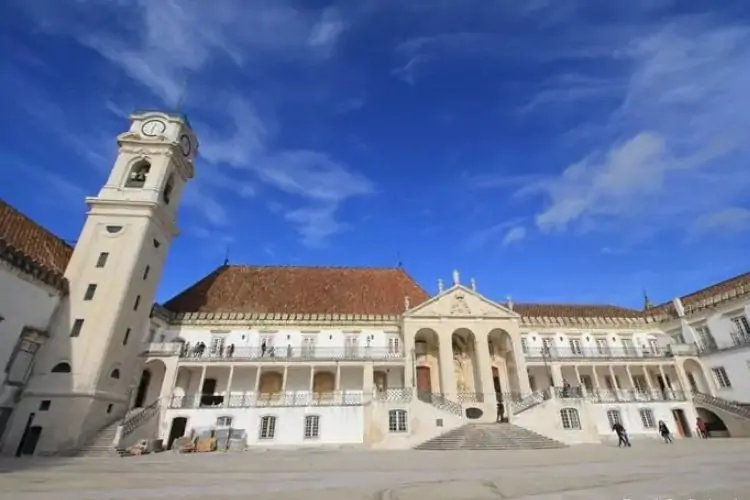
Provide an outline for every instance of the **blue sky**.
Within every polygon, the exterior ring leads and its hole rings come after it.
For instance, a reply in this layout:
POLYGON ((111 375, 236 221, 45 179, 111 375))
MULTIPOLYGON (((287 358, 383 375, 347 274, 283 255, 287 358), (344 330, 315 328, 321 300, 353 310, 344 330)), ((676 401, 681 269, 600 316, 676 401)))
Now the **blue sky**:
POLYGON ((718 3, 710 13, 700 3, 663 0, 615 2, 574 1, 370 0, 334 3, 285 0, 7 0, 0 7, 0 91, 4 111, 0 116, 0 195, 64 238, 76 239, 84 214, 83 196, 97 193, 115 156, 114 136, 127 128, 127 113, 136 108, 174 109, 186 85, 184 105, 202 145, 196 179, 189 185, 178 220, 184 234, 174 244, 159 295, 164 300, 222 263, 228 247, 231 262, 245 264, 394 266, 400 261, 430 291, 456 267, 465 280, 475 276, 480 291, 497 300, 511 295, 515 301, 604 302, 640 307, 643 288, 658 302, 750 269, 750 167, 747 162, 750 124, 750 20, 740 0, 718 3))

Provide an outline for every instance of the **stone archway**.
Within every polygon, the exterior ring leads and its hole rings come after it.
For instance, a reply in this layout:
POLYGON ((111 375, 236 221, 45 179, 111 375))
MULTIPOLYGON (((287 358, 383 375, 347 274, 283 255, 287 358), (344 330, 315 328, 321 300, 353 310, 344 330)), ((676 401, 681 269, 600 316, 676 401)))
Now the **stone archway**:
POLYGON ((414 338, 415 344, 415 371, 414 375, 416 382, 418 393, 424 396, 421 399, 427 398, 430 393, 445 392, 444 383, 441 377, 435 375, 440 373, 440 349, 446 347, 440 345, 439 336, 434 330, 428 328, 424 328, 417 331, 414 338))
POLYGON ((138 384, 135 388, 135 392, 133 403, 133 408, 138 408, 147 406, 157 400, 160 396, 163 384, 166 382, 165 379, 167 369, 165 363, 159 359, 153 359, 144 365, 138 384))
POLYGON ((451 338, 451 344, 453 363, 453 368, 456 386, 457 399, 461 402, 474 402, 478 400, 482 392, 480 375, 476 349, 476 338, 473 332, 465 328, 459 328, 452 333, 451 338))
POLYGON ((517 361, 515 358, 513 341, 510 334, 505 330, 497 328, 490 331, 488 335, 488 344, 491 364, 497 371, 501 392, 520 397, 524 385, 521 382, 520 377, 524 376, 528 377, 527 372, 520 373, 517 361))
POLYGON ((683 360, 683 369, 686 375, 688 388, 694 393, 713 394, 708 379, 702 366, 697 360, 690 358, 683 360))

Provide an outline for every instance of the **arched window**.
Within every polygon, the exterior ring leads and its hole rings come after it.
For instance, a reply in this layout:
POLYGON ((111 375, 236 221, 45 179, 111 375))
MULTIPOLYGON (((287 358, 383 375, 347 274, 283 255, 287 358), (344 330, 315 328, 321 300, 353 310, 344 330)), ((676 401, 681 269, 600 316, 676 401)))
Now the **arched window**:
POLYGON ((653 429, 656 427, 656 423, 652 409, 643 408, 639 410, 640 416, 644 429, 653 429))
POLYGON ((65 362, 60 362, 53 367, 51 371, 53 373, 71 373, 71 367, 69 363, 65 362))
POLYGON ((125 182, 125 188, 143 188, 149 175, 151 166, 149 162, 142 160, 132 166, 125 182))
POLYGON ((407 411, 398 409, 400 410, 390 410, 388 423, 389 427, 389 432, 396 433, 403 433, 407 432, 407 411))
POLYGON ((276 416, 262 416, 260 424, 259 439, 265 440, 269 440, 275 438, 275 434, 276 416))
POLYGON ((581 430, 581 425, 578 411, 573 408, 564 408, 560 410, 560 413, 563 429, 570 430, 581 430))
POLYGON ((621 418, 620 411, 615 409, 611 409, 607 411, 607 416, 610 427, 612 427, 615 423, 619 423, 622 424, 622 420, 621 418))
POLYGON ((111 372, 110 377, 113 379, 119 379, 120 377, 120 372, 118 368, 116 368, 111 372))

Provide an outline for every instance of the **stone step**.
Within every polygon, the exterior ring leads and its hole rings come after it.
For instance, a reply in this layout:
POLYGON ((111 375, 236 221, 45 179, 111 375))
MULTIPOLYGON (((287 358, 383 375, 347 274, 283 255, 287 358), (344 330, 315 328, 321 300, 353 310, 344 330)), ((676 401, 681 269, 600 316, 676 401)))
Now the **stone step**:
POLYGON ((417 450, 512 450, 535 449, 550 449, 566 447, 564 444, 523 428, 506 423, 497 424, 468 424, 439 436, 417 446, 417 450))

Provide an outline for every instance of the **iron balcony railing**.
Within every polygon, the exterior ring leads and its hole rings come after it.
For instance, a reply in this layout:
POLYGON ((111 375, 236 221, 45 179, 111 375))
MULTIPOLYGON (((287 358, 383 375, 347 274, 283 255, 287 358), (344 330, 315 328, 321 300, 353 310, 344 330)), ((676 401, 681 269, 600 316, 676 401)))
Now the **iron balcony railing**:
POLYGON ((554 347, 546 348, 542 347, 540 348, 528 348, 524 354, 526 359, 530 361, 561 360, 573 360, 590 359, 594 360, 611 359, 617 359, 621 360, 630 359, 653 359, 673 357, 673 354, 667 349, 642 349, 630 348, 598 347, 591 348, 587 347, 575 348, 554 347))
POLYGON ((369 402, 363 391, 336 391, 326 392, 298 391, 288 391, 273 393, 250 392, 233 393, 228 396, 221 394, 203 394, 173 395, 169 401, 169 409, 208 409, 231 408, 278 407, 331 406, 359 406, 369 402))
POLYGON ((685 391, 668 389, 640 390, 588 390, 581 387, 555 387, 554 392, 556 397, 562 399, 585 399, 591 402, 596 403, 633 402, 654 402, 677 401, 688 401, 688 395, 685 391))
POLYGON ((706 342, 704 341, 704 345, 697 348, 699 355, 705 355, 717 352, 726 351, 750 347, 750 333, 738 331, 733 331, 729 333, 730 338, 730 342, 718 342, 712 337, 710 341, 706 342))
POLYGON ((265 347, 239 347, 233 348, 229 346, 219 349, 212 350, 207 347, 199 350, 194 347, 186 347, 180 343, 168 343, 164 344, 150 344, 144 352, 144 356, 159 357, 179 356, 183 362, 242 361, 287 362, 341 361, 374 360, 378 361, 401 360, 404 356, 401 350, 389 348, 369 347, 306 347, 302 348, 289 346, 283 348, 265 347))

